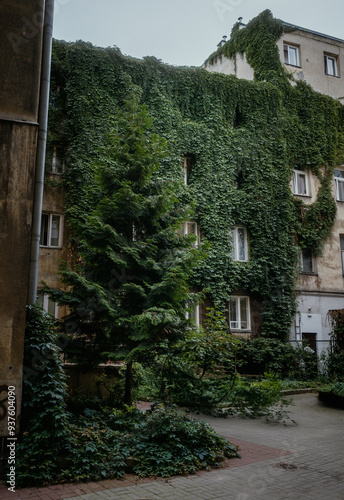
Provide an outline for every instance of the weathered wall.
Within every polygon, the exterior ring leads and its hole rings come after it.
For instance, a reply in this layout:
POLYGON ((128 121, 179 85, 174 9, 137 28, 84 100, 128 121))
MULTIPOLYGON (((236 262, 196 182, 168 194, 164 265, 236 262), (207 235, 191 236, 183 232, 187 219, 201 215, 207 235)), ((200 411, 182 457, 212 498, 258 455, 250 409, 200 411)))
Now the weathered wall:
MULTIPOLYGON (((40 247, 39 257, 38 288, 42 287, 41 281, 43 281, 49 286, 56 288, 63 288, 59 278, 59 269, 61 262, 67 260, 66 235, 66 225, 63 219, 63 227, 62 248, 40 247)), ((62 182, 62 177, 53 175, 46 174, 45 179, 43 202, 43 212, 53 214, 63 215, 64 213, 65 202, 63 185, 57 186, 53 183, 62 182)))
POLYGON ((245 55, 241 55, 237 53, 233 60, 225 56, 219 57, 217 61, 213 64, 209 64, 205 65, 205 69, 210 72, 218 72, 226 74, 235 74, 238 78, 250 80, 253 80, 254 76, 254 71, 252 67, 248 63, 245 55))
POLYGON ((299 46, 300 58, 300 67, 286 65, 287 70, 291 72, 296 80, 304 80, 312 86, 317 91, 335 98, 340 98, 344 96, 343 70, 344 66, 344 43, 328 38, 324 38, 311 33, 300 31, 286 33, 278 42, 281 62, 284 63, 283 48, 283 43, 289 43, 299 46), (338 77, 325 74, 324 65, 324 52, 338 57, 339 69, 339 75, 338 77))
POLYGON ((7 436, 7 419, 6 398, 7 386, 16 386, 16 406, 19 411, 21 402, 22 366, 29 260, 30 238, 37 137, 37 123, 42 41, 43 1, 1 0, 0 7, 0 21, 2 40, 0 51, 0 256, 0 422, 0 436, 7 436))

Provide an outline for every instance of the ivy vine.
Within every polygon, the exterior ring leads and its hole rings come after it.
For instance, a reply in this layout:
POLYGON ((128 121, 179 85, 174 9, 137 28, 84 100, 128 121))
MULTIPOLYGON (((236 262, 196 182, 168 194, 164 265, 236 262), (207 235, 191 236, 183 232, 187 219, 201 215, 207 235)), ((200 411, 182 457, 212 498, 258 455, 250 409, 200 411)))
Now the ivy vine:
POLYGON ((344 162, 343 108, 338 101, 315 92, 304 81, 290 86, 289 76, 280 63, 276 43, 283 31, 282 23, 266 10, 242 29, 235 25, 230 40, 209 58, 210 62, 221 56, 233 57, 236 52, 245 53, 255 72, 255 81, 239 80, 234 76, 208 72, 204 69, 169 66, 151 56, 140 60, 124 56, 117 48, 99 48, 83 42, 69 43, 55 40, 53 50, 52 79, 53 95, 60 86, 50 117, 49 141, 65 144, 67 164, 65 176, 67 216, 83 217, 88 209, 85 189, 92 180, 90 169, 105 141, 106 134, 114 125, 115 112, 122 104, 133 83, 142 89, 141 102, 145 104, 153 121, 153 131, 166 139, 169 150, 157 175, 163 178, 183 178, 182 157, 186 154, 193 159, 188 186, 181 186, 177 196, 194 203, 195 215, 201 230, 202 240, 210 242, 208 256, 194 272, 194 284, 207 290, 211 302, 224 306, 230 295, 241 291, 255 296, 261 308, 261 335, 287 340, 294 311, 298 255, 300 248, 312 248, 319 255, 334 223, 336 205, 331 193, 331 182, 334 166, 344 162), (290 185, 293 169, 301 167, 307 169, 319 178, 320 188, 315 202, 307 206, 292 196, 290 185), (236 263, 231 257, 231 229, 235 224, 247 227, 250 246, 250 261, 236 263))

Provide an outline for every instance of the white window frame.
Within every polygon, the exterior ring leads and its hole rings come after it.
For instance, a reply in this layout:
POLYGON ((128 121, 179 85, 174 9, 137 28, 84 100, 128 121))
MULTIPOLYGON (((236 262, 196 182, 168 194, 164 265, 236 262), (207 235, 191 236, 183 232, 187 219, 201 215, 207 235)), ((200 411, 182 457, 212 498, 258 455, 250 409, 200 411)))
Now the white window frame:
POLYGON ((338 64, 338 58, 336 55, 324 53, 324 58, 325 74, 329 76, 339 77, 338 64), (332 65, 333 69, 332 71, 331 65, 332 65), (330 61, 331 64, 329 64, 330 61))
POLYGON ((193 221, 187 221, 182 224, 182 229, 181 227, 180 233, 183 237, 187 235, 195 235, 197 239, 192 244, 193 247, 196 248, 199 246, 200 238, 200 236, 197 222, 193 221))
POLYGON ((44 293, 43 294, 38 291, 38 295, 43 298, 41 299, 43 300, 38 300, 40 304, 41 303, 42 303, 42 307, 45 312, 49 314, 56 319, 58 319, 58 304, 55 302, 51 301, 48 294, 44 293), (49 312, 49 301, 52 305, 53 304, 54 309, 54 313, 52 316, 49 312))
POLYGON ((40 245, 41 247, 50 248, 60 248, 62 247, 63 235, 63 215, 59 214, 42 212, 41 236, 40 245), (59 217, 59 226, 58 243, 57 245, 53 245, 51 244, 52 236, 52 221, 53 217, 59 217), (47 244, 43 244, 42 241, 43 220, 43 216, 49 217, 48 218, 47 240, 47 244))
POLYGON ((344 185, 344 175, 344 171, 340 169, 335 169, 334 174, 335 185, 336 193, 336 200, 339 201, 344 201, 344 192, 342 199, 340 196, 340 191, 339 187, 341 183, 344 185), (343 176, 343 177, 340 177, 336 175, 336 171, 341 172, 342 172, 343 176))
POLYGON ((292 185, 293 185, 293 194, 300 196, 310 196, 309 191, 309 187, 308 172, 295 169, 294 169, 292 185), (298 180, 300 176, 304 177, 305 181, 305 192, 299 192, 299 185, 298 180))
POLYGON ((283 42, 283 59, 285 64, 290 65, 296 67, 301 67, 300 62, 300 47, 297 45, 291 44, 287 42, 283 42), (292 62, 290 62, 293 58, 292 54, 294 53, 295 55, 295 64, 292 62))
POLYGON ((247 231, 245 227, 241 226, 234 226, 232 229, 232 250, 231 254, 234 261, 245 262, 249 260, 248 249, 248 244, 247 231), (239 229, 243 230, 244 232, 244 259, 240 259, 239 242, 239 229))
POLYGON ((192 307, 192 311, 186 311, 185 316, 187 320, 191 320, 194 319, 194 325, 197 327, 199 327, 200 323, 199 312, 199 305, 196 305, 193 309, 192 307))
POLYGON ((49 173, 57 175, 61 175, 64 173, 65 169, 65 160, 60 158, 57 153, 59 148, 56 146, 54 146, 53 149, 51 168, 51 169, 49 173))
POLYGON ((237 296, 230 296, 229 307, 228 305, 229 311, 229 320, 230 330, 235 331, 251 331, 251 319, 250 302, 250 298, 247 296, 241 296, 235 295, 237 296), (242 300, 246 300, 246 306, 247 316, 246 320, 247 326, 246 328, 242 327, 243 320, 241 317, 241 312, 240 303, 242 300), (230 312, 231 308, 230 301, 235 301, 236 313, 236 319, 235 321, 231 319, 231 314, 230 312))

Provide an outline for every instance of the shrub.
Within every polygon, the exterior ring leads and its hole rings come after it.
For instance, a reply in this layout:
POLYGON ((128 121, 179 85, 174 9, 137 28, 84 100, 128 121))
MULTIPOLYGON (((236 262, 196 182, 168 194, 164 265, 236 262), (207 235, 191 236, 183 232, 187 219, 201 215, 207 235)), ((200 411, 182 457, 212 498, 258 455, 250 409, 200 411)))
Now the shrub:
POLYGON ((262 381, 247 381, 243 379, 239 379, 233 390, 230 394, 226 404, 225 414, 239 414, 242 416, 253 418, 264 416, 268 420, 281 420, 287 418, 287 412, 284 407, 292 402, 283 397, 282 384, 272 373, 267 373, 262 381))
POLYGON ((73 437, 70 442, 68 459, 60 475, 60 480, 95 480, 105 478, 121 477, 126 469, 126 461, 129 457, 134 464, 133 471, 141 476, 167 476, 190 473, 217 464, 220 456, 232 457, 237 456, 237 448, 219 435, 206 423, 196 420, 173 408, 157 405, 145 414, 133 407, 128 407, 124 410, 87 411, 84 417, 78 418, 72 426, 73 437))
MULTIPOLYGON (((85 409, 83 416, 69 414, 66 409, 67 392, 64 372, 56 340, 53 320, 39 308, 30 306, 28 310, 24 362, 25 370, 23 400, 22 434, 18 446, 18 457, 16 467, 18 487, 69 481, 97 480, 122 477, 126 469, 126 460, 130 455, 139 462, 133 470, 142 476, 151 475, 166 476, 192 472, 217 463, 217 456, 222 453, 228 456, 237 456, 236 447, 218 435, 208 424, 192 419, 180 412, 160 406, 150 413, 144 414, 134 407, 127 407, 123 410, 101 407, 101 401, 92 401, 96 409, 85 409)), ((80 410, 80 405, 74 404, 74 410, 80 410)))
POLYGON ((27 317, 24 352, 23 405, 21 423, 22 436, 18 445, 16 469, 18 486, 38 484, 49 482, 56 472, 58 457, 64 453, 66 444, 70 438, 70 433, 68 428, 69 416, 66 410, 66 379, 59 355, 60 351, 56 344, 56 335, 51 317, 35 306, 29 306, 27 310, 27 317))
POLYGON ((300 380, 306 380, 316 378, 318 373, 317 368, 317 358, 314 352, 308 348, 303 346, 293 346, 289 343, 274 339, 261 338, 243 339, 237 344, 237 354, 238 372, 245 374, 252 374, 261 375, 267 372, 272 372, 282 377, 294 378, 300 380))
POLYGON ((60 463, 60 469, 56 477, 56 481, 90 481, 111 478, 119 478, 124 475, 126 464, 125 459, 129 454, 129 450, 127 444, 127 434, 120 431, 113 430, 109 426, 105 425, 100 416, 102 413, 90 411, 85 411, 85 416, 77 418, 70 426, 71 436, 67 446, 67 454, 60 463))
POLYGON ((173 408, 169 408, 162 405, 157 405, 152 412, 147 414, 141 423, 137 426, 133 440, 133 455, 138 461, 133 470, 141 476, 168 476, 182 474, 193 473, 197 470, 218 464, 219 456, 233 457, 237 456, 237 447, 231 444, 225 439, 219 436, 207 423, 196 420, 173 408))

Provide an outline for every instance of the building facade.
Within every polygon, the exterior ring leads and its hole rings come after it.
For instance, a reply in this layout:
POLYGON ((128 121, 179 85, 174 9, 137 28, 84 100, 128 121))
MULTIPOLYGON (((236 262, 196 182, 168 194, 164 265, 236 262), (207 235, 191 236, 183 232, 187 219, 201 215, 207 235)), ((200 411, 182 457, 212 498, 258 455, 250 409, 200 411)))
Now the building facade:
MULTIPOLYGON (((311 85, 315 91, 325 94, 344 102, 343 70, 344 66, 344 40, 333 37, 287 23, 283 23, 284 33, 276 42, 278 48, 280 60, 286 70, 295 81, 304 81, 311 85)), ((216 53, 204 63, 204 68, 211 72, 220 72, 226 74, 233 74, 240 78, 254 80, 254 69, 247 61, 245 53, 236 53, 231 57, 219 54, 217 58, 216 53)), ((223 41, 218 44, 220 48, 227 42, 223 41)), ((245 25, 240 22, 240 29, 244 29, 245 25)))
MULTIPOLYGON (((110 128, 111 116, 108 110, 114 109, 128 90, 127 77, 142 89, 142 100, 151 112, 155 131, 168 139, 170 146, 169 155, 163 167, 162 175, 180 178, 192 195, 196 208, 194 220, 184 223, 180 233, 196 235, 196 245, 208 240, 212 247, 207 263, 199 272, 198 285, 210 290, 208 301, 188 315, 201 324, 205 306, 218 302, 224 305, 231 333, 241 337, 264 335, 284 338, 289 335, 292 342, 308 341, 318 354, 329 346, 328 310, 344 308, 343 254, 344 250, 344 159, 341 144, 340 46, 334 47, 334 39, 305 30, 288 28, 276 42, 279 52, 279 61, 288 72, 281 73, 275 60, 276 75, 283 80, 283 91, 293 90, 284 102, 275 86, 263 77, 257 82, 253 81, 256 69, 248 64, 244 53, 210 58, 204 69, 172 68, 152 60, 138 61, 106 49, 94 49, 86 44, 66 45, 58 42, 54 65, 51 110, 52 114, 42 222, 40 276, 49 286, 62 288, 58 273, 59 263, 69 257, 64 210, 66 195, 70 208, 73 204, 83 211, 83 187, 87 180, 87 171, 105 134, 110 128), (306 84, 313 64, 317 66, 319 74, 313 81, 335 95, 336 101, 308 90, 306 84), (303 229, 303 220, 311 210, 314 216, 308 217, 311 228, 303 229), (297 128, 291 133, 287 126, 286 113, 297 128), (331 179, 325 182, 328 163, 331 179), (291 80, 290 65, 297 71, 291 80), (62 111, 57 121, 55 115, 59 106, 62 111), (332 119, 334 129, 326 129, 332 119), (320 53, 317 63, 311 58, 320 53), (315 108, 308 114, 310 103, 315 108), (308 233, 314 239, 307 242, 308 233)), ((57 318, 64 314, 42 294, 39 301, 57 318)))
MULTIPOLYGON (((327 239, 321 256, 316 256, 310 251, 300 253, 300 271, 297 283, 297 311, 292 325, 290 338, 292 342, 308 341, 318 355, 329 347, 329 335, 331 328, 327 311, 344 308, 344 273, 343 260, 344 238, 344 213, 343 196, 344 166, 340 164, 335 167, 332 183, 332 195, 336 201, 337 214, 331 235, 327 239)), ((316 91, 344 102, 344 40, 339 39, 304 28, 283 22, 283 32, 276 42, 281 63, 290 76, 290 82, 293 86, 299 81, 306 82, 316 91)), ((218 50, 204 64, 206 71, 235 75, 241 79, 254 80, 254 69, 247 61, 246 54, 237 52, 230 57, 222 54, 222 47, 226 42, 225 38, 218 44, 218 50)), ((319 189, 319 182, 317 177, 303 167, 296 166, 290 184, 293 195, 308 205, 315 203, 319 189)), ((238 29, 246 29, 240 18, 238 25, 238 29)))

